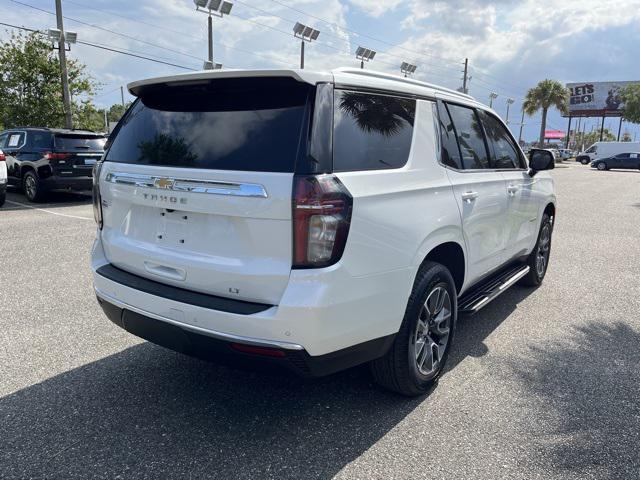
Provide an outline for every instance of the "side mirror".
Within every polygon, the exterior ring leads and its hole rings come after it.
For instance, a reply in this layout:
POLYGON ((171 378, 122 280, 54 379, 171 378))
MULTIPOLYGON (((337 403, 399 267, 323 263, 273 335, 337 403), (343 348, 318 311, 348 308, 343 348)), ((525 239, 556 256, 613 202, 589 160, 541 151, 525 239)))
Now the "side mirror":
POLYGON ((548 170, 554 169, 555 165, 555 161, 554 154, 548 150, 538 149, 532 149, 530 152, 530 160, 529 164, 530 170, 530 175, 533 176, 539 171, 548 170))

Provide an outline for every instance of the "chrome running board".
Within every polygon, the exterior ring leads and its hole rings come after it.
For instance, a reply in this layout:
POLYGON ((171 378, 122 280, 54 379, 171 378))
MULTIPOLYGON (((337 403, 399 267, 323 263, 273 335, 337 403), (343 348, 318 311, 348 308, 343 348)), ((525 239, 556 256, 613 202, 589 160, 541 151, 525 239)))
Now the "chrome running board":
POLYGON ((458 299, 458 313, 472 314, 478 311, 507 290, 510 287, 527 274, 530 270, 530 266, 520 264, 502 271, 495 275, 490 277, 471 289, 458 299))

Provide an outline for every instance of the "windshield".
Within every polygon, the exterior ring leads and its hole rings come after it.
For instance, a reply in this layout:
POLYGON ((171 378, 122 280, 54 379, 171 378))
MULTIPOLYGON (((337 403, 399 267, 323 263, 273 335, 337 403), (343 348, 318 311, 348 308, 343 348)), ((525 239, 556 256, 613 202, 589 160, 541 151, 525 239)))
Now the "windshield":
POLYGON ((72 151, 100 151, 104 149, 106 139, 104 137, 67 135, 55 135, 55 147, 57 150, 72 151))
POLYGON ((302 131, 310 86, 291 79, 265 78, 255 79, 244 78, 219 80, 177 87, 165 86, 142 93, 119 127, 105 160, 115 162, 197 168, 251 171, 292 172, 303 141, 302 131))

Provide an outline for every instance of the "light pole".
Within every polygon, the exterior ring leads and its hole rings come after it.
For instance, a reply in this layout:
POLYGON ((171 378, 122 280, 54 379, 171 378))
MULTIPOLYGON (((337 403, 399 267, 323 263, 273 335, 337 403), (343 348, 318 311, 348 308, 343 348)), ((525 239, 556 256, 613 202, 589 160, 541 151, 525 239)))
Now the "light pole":
POLYGON ((524 108, 524 104, 522 107, 522 113, 520 126, 519 133, 519 143, 520 145, 522 141, 522 137, 524 122, 524 117, 525 113, 524 108))
POLYGON ((214 53, 213 36, 213 20, 212 15, 221 18, 225 15, 229 15, 233 6, 231 2, 224 0, 193 0, 196 6, 196 10, 208 14, 208 61, 204 63, 203 69, 212 69, 215 64, 213 60, 214 53))
POLYGON ((405 78, 410 75, 411 75, 416 72, 417 66, 413 65, 406 62, 402 62, 400 69, 401 73, 403 73, 405 78))
POLYGON ((300 68, 304 70, 304 58, 305 42, 315 41, 318 37, 320 33, 319 31, 310 27, 297 21, 293 29, 294 35, 297 38, 301 40, 300 64, 300 68))
POLYGON ((364 63, 373 60, 377 52, 373 50, 359 46, 356 51, 356 58, 361 61, 360 66, 361 69, 364 69, 364 63))
POLYGON ((498 98, 498 94, 493 92, 491 92, 489 96, 490 102, 490 108, 492 108, 492 103, 494 99, 498 98))
POLYGON ((514 99, 512 98, 508 98, 506 101, 507 105, 506 118, 505 122, 508 126, 509 122, 509 115, 510 105, 514 103, 514 99))

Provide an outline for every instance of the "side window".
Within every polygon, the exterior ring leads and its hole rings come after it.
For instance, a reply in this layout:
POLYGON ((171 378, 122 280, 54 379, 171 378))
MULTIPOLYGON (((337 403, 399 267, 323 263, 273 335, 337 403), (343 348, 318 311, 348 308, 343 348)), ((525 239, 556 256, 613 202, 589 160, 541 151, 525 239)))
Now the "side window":
POLYGON ((443 108, 438 108, 442 150, 442 162, 446 165, 458 169, 463 169, 460 151, 456 137, 456 133, 447 108, 442 104, 443 108))
POLYGON ((408 159, 412 141, 416 107, 416 100, 398 97, 336 90, 334 108, 334 171, 349 171, 399 168, 405 165, 408 159))
POLYGON ((493 168, 500 169, 511 169, 524 168, 522 160, 517 148, 514 142, 506 129, 499 120, 492 115, 484 111, 478 111, 482 120, 488 140, 493 149, 493 155, 492 160, 493 168))
POLYGON ((17 149, 21 148, 24 144, 25 135, 24 132, 9 132, 8 137, 5 148, 10 149, 17 149))
POLYGON ((474 109, 451 104, 447 105, 457 136, 462 158, 462 164, 464 169, 483 169, 490 168, 488 154, 481 125, 478 117, 474 109))
POLYGON ((4 148, 5 146, 8 134, 4 134, 0 135, 0 149, 4 148))
POLYGON ((52 134, 48 132, 34 131, 29 133, 30 143, 30 147, 38 149, 52 149, 52 134))

